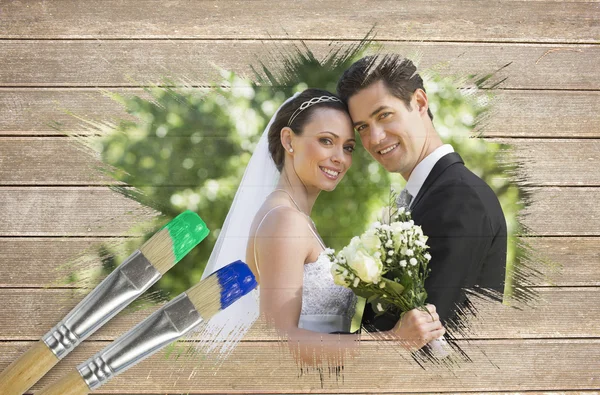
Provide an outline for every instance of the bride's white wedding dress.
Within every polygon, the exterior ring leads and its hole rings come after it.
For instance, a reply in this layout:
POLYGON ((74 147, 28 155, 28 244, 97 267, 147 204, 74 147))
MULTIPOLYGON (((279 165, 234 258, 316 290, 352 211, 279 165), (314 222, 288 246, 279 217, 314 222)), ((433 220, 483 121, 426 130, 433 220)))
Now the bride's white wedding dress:
MULTIPOLYGON (((276 189, 280 176, 268 148, 268 133, 279 111, 279 108, 268 123, 249 162, 230 209, 224 222, 202 277, 203 279, 228 264, 244 257, 252 224, 259 209, 271 193, 276 189)), ((299 327, 319 332, 349 332, 351 319, 354 313, 356 299, 351 290, 336 285, 330 273, 329 264, 323 260, 304 264, 304 278, 301 315, 299 321, 299 327)), ((227 340, 222 348, 222 352, 230 352, 249 329, 259 316, 258 292, 252 292, 217 314, 205 325, 203 330, 211 340, 227 340)), ((295 98, 297 94, 287 100, 284 105, 295 98)), ((314 230, 307 224, 315 236, 320 241, 314 230)))
MULTIPOLYGON (((311 232, 316 238, 323 249, 316 262, 306 263, 304 267, 304 273, 302 299, 302 307, 298 327, 304 329, 322 333, 341 332, 349 332, 356 305, 356 297, 350 289, 336 285, 330 272, 331 264, 324 256, 326 248, 312 227, 307 223, 311 232)), ((257 228, 258 230, 268 215, 276 209, 282 207, 289 207, 281 205, 270 209, 262 219, 257 228)), ((254 248, 255 266, 260 277, 259 264, 256 255, 256 248, 254 248)), ((253 243, 256 245, 256 238, 253 243)))

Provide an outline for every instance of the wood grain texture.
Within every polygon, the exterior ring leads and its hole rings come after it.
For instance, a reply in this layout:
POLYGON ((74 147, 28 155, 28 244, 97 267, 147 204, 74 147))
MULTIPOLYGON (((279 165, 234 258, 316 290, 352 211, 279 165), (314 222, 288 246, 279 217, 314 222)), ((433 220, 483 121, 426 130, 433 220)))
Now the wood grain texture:
POLYGON ((600 163, 600 139, 596 140, 514 139, 491 139, 487 141, 511 145, 506 151, 507 156, 501 161, 518 165, 517 175, 522 185, 557 186, 600 186, 600 163))
MULTIPOLYGON (((482 134, 486 136, 545 138, 600 138, 600 119, 597 115, 600 111, 600 92, 576 91, 496 91, 492 109, 483 123, 482 134)), ((85 134, 90 132, 75 115, 93 121, 116 124, 120 119, 135 120, 135 118, 126 113, 122 106, 99 89, 87 88, 0 88, 0 135, 62 135, 56 128, 67 132, 85 134)), ((147 93, 137 87, 125 89, 110 89, 109 92, 147 98, 147 93)))
MULTIPOLYGON (((466 333, 456 335, 461 339, 498 339, 581 338, 600 337, 600 328, 595 321, 586 318, 600 316, 600 288, 552 287, 536 289, 537 298, 527 305, 514 301, 510 306, 473 299, 474 306, 477 310, 477 316, 470 316, 465 322, 469 329, 466 333)), ((0 324, 0 341, 36 340, 40 338, 66 315, 85 295, 82 291, 50 289, 0 289, 0 297, 5 306, 0 324)), ((154 306, 148 306, 139 310, 130 309, 119 314, 97 332, 91 336, 91 340, 114 340, 158 308, 154 306)), ((263 324, 259 323, 243 339, 250 341, 268 340, 275 341, 279 338, 263 324)))
MULTIPOLYGON (((96 152, 85 150, 73 139, 45 137, 0 137, 0 185, 6 186, 21 185, 95 185, 120 184, 99 169, 105 167, 96 152)), ((512 145, 505 160, 519 164, 519 175, 527 184, 545 186, 577 185, 600 186, 600 171, 588 171, 600 167, 600 140, 569 140, 503 139, 489 139, 488 141, 512 145)), ((219 144, 219 140, 212 139, 211 144, 219 144)), ((188 186, 197 185, 200 180, 188 186)))
MULTIPOLYGON (((113 243, 125 240, 116 238, 51 238, 29 237, 22 238, 1 237, 0 245, 0 287, 17 287, 24 288, 39 287, 67 288, 72 287, 65 280, 74 270, 74 266, 68 266, 70 262, 79 262, 85 258, 85 268, 96 269, 102 267, 102 262, 98 254, 99 247, 104 243, 113 243)), ((527 278, 534 286, 600 286, 600 237, 543 237, 541 238, 523 238, 536 253, 527 262, 527 266, 534 270, 527 278)))
MULTIPOLYGON (((91 187, 87 188, 67 187, 54 188, 50 187, 0 187, 0 236, 122 236, 143 222, 149 220, 156 215, 152 210, 107 188, 101 187, 91 187)), ((142 235, 134 232, 127 235, 142 235)))
POLYGON ((575 91, 497 91, 492 109, 483 123, 481 131, 485 136, 521 137, 538 138, 559 138, 600 137, 600 119, 596 114, 600 113, 600 99, 597 92, 575 91))
POLYGON ((122 105, 111 98, 107 93, 116 93, 122 95, 134 95, 145 98, 147 97, 144 90, 138 88, 112 89, 108 92, 102 89, 84 88, 58 89, 50 88, 5 88, 0 90, 0 136, 4 134, 18 135, 23 134, 38 134, 64 136, 66 132, 71 133, 86 134, 90 133, 83 121, 79 118, 116 125, 121 120, 137 120, 132 116, 128 115, 122 105))
MULTIPOLYGON (((596 391, 563 391, 558 392, 538 391, 527 391, 527 395, 547 395, 551 394, 572 395, 598 395, 600 392, 596 391)), ((489 395, 523 395, 523 392, 516 392, 508 391, 500 392, 478 391, 476 392, 470 392, 470 394, 489 395)), ((411 395, 422 394, 422 392, 386 392, 385 395, 411 395)), ((338 391, 334 393, 338 395, 363 394, 369 394, 373 392, 349 392, 347 389, 342 392, 338 391)), ((437 392, 438 394, 451 395, 464 395, 466 392, 451 392, 445 391, 443 392, 437 392)), ((93 395, 111 395, 115 393, 99 392, 103 388, 99 388, 93 395)), ((314 392, 310 393, 294 392, 294 394, 301 395, 305 395, 314 394, 314 392)), ((144 392, 145 395, 164 395, 162 394, 151 394, 144 392)), ((123 395, 123 393, 119 394, 123 395)), ((535 1, 537 0, 530 0, 535 1)))
MULTIPOLYGON (((152 218, 154 213, 148 208, 104 187, 0 187, 0 236, 122 236, 134 226, 152 218)), ((600 217, 600 207, 597 203, 598 188, 590 187, 571 188, 567 187, 537 187, 524 189, 530 196, 532 203, 522 211, 522 224, 526 226, 533 235, 542 236, 600 236, 598 224, 600 217)), ((141 235, 141 232, 129 232, 131 236, 141 235)))
MULTIPOLYGON (((324 371, 322 385, 318 372, 301 373, 286 349, 281 349, 278 344, 256 342, 240 344, 218 370, 214 361, 204 360, 198 355, 194 361, 181 359, 177 362, 166 359, 165 352, 161 352, 117 377, 101 389, 102 393, 123 394, 124 389, 129 393, 271 393, 308 392, 327 393, 350 392, 379 394, 398 391, 431 393, 450 389, 454 392, 473 391, 557 391, 565 389, 576 390, 590 390, 597 388, 598 372, 597 365, 591 362, 600 360, 600 340, 540 340, 522 341, 490 340, 465 343, 461 341, 461 346, 473 361, 451 369, 427 365, 424 369, 389 343, 362 343, 358 357, 346 360, 342 378, 324 371), (401 373, 390 375, 390 367, 401 373)), ((107 343, 87 342, 80 346, 34 387, 34 391, 61 377, 70 369, 104 347, 107 343)), ((30 342, 0 343, 0 370, 28 346, 30 342)))
MULTIPOLYGON (((550 395, 548 394, 557 395, 557 394, 564 395, 599 395, 600 392, 596 391, 566 391, 562 390, 558 392, 538 391, 527 391, 526 395, 550 395)), ((508 391, 500 392, 478 391, 476 392, 470 392, 470 394, 487 395, 523 395, 523 392, 516 392, 508 391)), ((348 392, 350 389, 342 389, 334 393, 338 395, 356 395, 369 394, 371 393, 359 392, 348 392)), ((386 395, 414 395, 421 394, 423 393, 411 392, 385 392, 386 395)), ((102 392, 103 388, 101 387, 92 394, 97 395, 111 395, 116 394, 113 392, 110 393, 102 392)), ((438 394, 451 395, 464 395, 466 392, 453 392, 443 391, 438 394)), ((144 392, 143 395, 164 395, 164 393, 152 393, 144 392)), ((301 395, 315 394, 314 393, 310 393, 294 392, 294 394, 301 395)), ((28 391, 25 395, 32 395, 28 391)), ((124 395, 124 393, 120 391, 119 395, 124 395)), ((217 395, 214 392, 210 395, 217 395)), ((233 392, 228 392, 226 393, 230 394, 233 392)), ((194 392, 195 395, 198 392, 194 392)), ((290 392, 286 392, 287 395, 290 392)), ((530 0, 533 1, 537 0, 530 0)))
MULTIPOLYGON (((529 390, 525 394, 530 395, 599 395, 600 392, 591 390, 590 391, 578 390, 568 391, 563 390, 550 392, 546 391, 541 391, 529 390)), ((469 392, 469 394, 486 395, 523 395, 523 392, 517 391, 518 392, 508 391, 501 392, 481 391, 469 392)), ((371 394, 374 392, 348 392, 352 389, 342 387, 334 393, 338 395, 354 395, 371 394)), ((413 395, 422 394, 422 392, 385 392, 386 395, 413 395)), ((94 395, 114 395, 116 392, 103 392, 103 387, 102 387, 93 392, 94 395)), ((437 394, 452 395, 464 395, 465 391, 460 392, 444 391, 442 392, 436 392, 437 394)), ((314 392, 292 392, 297 395, 305 395, 314 394, 314 392)), ((143 392, 144 395, 164 395, 164 393, 155 393, 143 392)), ((119 391, 118 395, 125 395, 125 393, 119 391)), ((227 394, 235 394, 235 392, 228 391, 227 394)), ((217 395, 217 393, 213 392, 209 395, 217 395)), ((196 394, 199 392, 188 393, 191 394, 196 394)), ((290 394, 289 390, 286 394, 290 394)), ((28 391, 27 395, 31 395, 28 391)), ((143 393, 135 393, 139 395, 143 393)), ((127 395, 133 395, 128 393, 127 393, 127 395)))
MULTIPOLYGON (((17 238, 8 237, 0 239, 0 287, 39 287, 70 288, 74 287, 67 281, 71 274, 83 268, 94 270, 102 268, 103 263, 99 254, 100 246, 116 244, 133 239, 113 238, 67 238, 43 238, 33 237, 17 238)), ((143 240, 138 238, 138 245, 142 244, 143 240)))
POLYGON ((565 188, 553 187, 551 188, 525 188, 531 199, 531 204, 525 207, 521 212, 521 224, 528 228, 528 235, 547 236, 553 235, 560 236, 571 236, 584 235, 591 236, 600 235, 598 224, 600 220, 600 208, 597 203, 599 189, 595 188, 584 187, 578 188, 565 188))
POLYGON ((525 237, 521 240, 526 242, 534 252, 525 262, 526 265, 537 272, 528 276, 528 280, 534 285, 539 286, 600 286, 600 237, 569 237, 533 238, 525 237))
POLYGON ((119 184, 102 170, 104 166, 99 154, 92 150, 86 148, 74 138, 12 138, 2 137, 0 141, 0 185, 96 185, 119 184))
MULTIPOLYGON (((332 49, 357 44, 372 27, 385 52, 399 52, 418 59, 421 72, 430 68, 444 75, 486 75, 500 69, 490 83, 501 81, 492 113, 484 120, 483 135, 514 146, 513 156, 522 164, 519 175, 526 178, 530 203, 523 211, 522 221, 533 237, 521 237, 536 251, 526 263, 538 272, 528 277, 540 298, 520 311, 496 304, 480 306, 478 319, 471 318, 469 340, 458 341, 474 361, 449 369, 428 365, 424 369, 390 344, 367 339, 362 343, 360 355, 346 362, 342 378, 327 371, 302 373, 268 328, 258 324, 220 367, 211 360, 173 361, 163 352, 122 375, 95 393, 103 394, 226 393, 466 393, 600 393, 600 226, 599 192, 600 92, 600 1, 509 1, 395 2, 334 1, 273 3, 263 0, 240 2, 161 0, 51 1, 0 1, 0 302, 0 371, 17 358, 84 296, 57 281, 72 271, 61 264, 72 261, 88 248, 91 269, 102 265, 95 251, 101 242, 109 242, 157 213, 102 186, 112 181, 97 170, 100 160, 70 144, 57 130, 87 133, 81 122, 67 112, 107 123, 129 117, 118 104, 99 92, 102 87, 143 95, 139 86, 162 82, 165 76, 202 86, 221 80, 215 65, 252 78, 252 67, 264 63, 271 71, 281 70, 283 53, 291 53, 303 40, 318 58, 324 58, 332 49), (51 135, 57 138, 17 138, 37 135, 51 135)), ((126 310, 80 346, 34 387, 36 391, 69 371, 157 307, 136 311, 126 310)))
MULTIPOLYGON (((204 85, 221 81, 217 66, 244 75, 253 76, 251 65, 258 66, 262 62, 274 73, 283 68, 282 55, 294 52, 294 47, 303 45, 297 41, 264 42, 252 41, 168 41, 154 40, 80 41, 0 40, 0 87, 132 87, 142 85, 163 83, 166 76, 176 81, 184 80, 193 85, 204 85)), ((600 53, 600 47, 595 45, 504 44, 387 42, 383 47, 384 51, 400 53, 419 60, 419 70, 432 69, 444 75, 487 75, 501 69, 494 77, 493 82, 504 80, 499 87, 510 89, 525 89, 600 90, 600 72, 596 66, 600 53)), ((336 42, 306 41, 307 46, 321 59, 340 45, 346 47, 357 42, 336 42)))
POLYGON ((0 27, 0 38, 168 38, 287 39, 291 38, 312 39, 361 39, 376 24, 378 39, 450 41, 547 42, 597 42, 600 35, 600 27, 595 22, 600 16, 600 11, 596 3, 540 1, 502 1, 493 3, 472 1, 428 2, 417 5, 409 2, 381 1, 375 4, 363 1, 346 1, 342 8, 335 0, 321 1, 315 4, 287 1, 276 6, 265 0, 248 3, 209 1, 192 2, 147 0, 132 3, 113 0, 97 3, 91 0, 76 2, 62 0, 49 3, 39 3, 31 1, 4 4, 0 27))

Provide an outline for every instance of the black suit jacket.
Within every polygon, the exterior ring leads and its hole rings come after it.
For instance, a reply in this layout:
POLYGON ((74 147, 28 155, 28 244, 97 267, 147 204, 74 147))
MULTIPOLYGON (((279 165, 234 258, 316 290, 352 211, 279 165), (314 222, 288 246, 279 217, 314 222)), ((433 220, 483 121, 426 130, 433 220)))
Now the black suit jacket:
MULTIPOLYGON (((433 168, 413 202, 410 211, 415 222, 429 238, 427 243, 430 247, 431 260, 429 265, 431 272, 425 284, 428 295, 427 302, 435 305, 442 322, 445 326, 465 301, 465 289, 489 288, 502 293, 504 288, 507 240, 506 221, 497 197, 487 184, 465 167, 461 157, 456 153, 450 153, 441 158, 433 168)), ((369 330, 390 330, 400 318, 389 314, 374 318, 374 311, 367 304, 363 317, 363 323, 369 330)))

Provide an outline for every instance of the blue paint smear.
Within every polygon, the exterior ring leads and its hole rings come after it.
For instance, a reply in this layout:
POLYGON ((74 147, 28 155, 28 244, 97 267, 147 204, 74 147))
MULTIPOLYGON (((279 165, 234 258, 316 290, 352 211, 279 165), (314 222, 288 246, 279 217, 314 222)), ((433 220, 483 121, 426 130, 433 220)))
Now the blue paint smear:
POLYGON ((253 274, 245 263, 240 260, 238 260, 222 268, 216 272, 221 290, 221 311, 258 286, 257 282, 253 274))

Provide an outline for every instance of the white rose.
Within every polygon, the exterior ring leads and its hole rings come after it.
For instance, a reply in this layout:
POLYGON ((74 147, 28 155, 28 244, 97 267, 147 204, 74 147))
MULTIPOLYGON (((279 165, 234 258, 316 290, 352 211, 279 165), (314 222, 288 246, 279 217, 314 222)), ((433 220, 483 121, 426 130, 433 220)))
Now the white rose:
POLYGON ((362 250, 358 250, 356 254, 349 259, 348 262, 349 266, 356 272, 358 277, 363 281, 367 283, 372 283, 379 280, 381 276, 383 267, 382 263, 377 259, 375 259, 366 253, 362 250))
POLYGON ((431 255, 429 253, 425 253, 424 255, 425 259, 429 261, 431 259, 431 255))
POLYGON ((354 243, 353 245, 352 241, 350 244, 342 249, 341 253, 344 257, 344 261, 341 262, 343 262, 348 261, 351 257, 355 255, 357 251, 360 247, 360 243, 354 243))
POLYGON ((406 260, 401 260, 399 264, 400 264, 401 267, 406 267, 407 265, 407 264, 406 260))
POLYGON ((411 258, 409 261, 412 266, 418 265, 417 264, 417 260, 415 258, 411 258))
POLYGON ((413 250, 411 249, 407 249, 406 251, 406 255, 409 256, 413 256, 414 254, 413 250))

